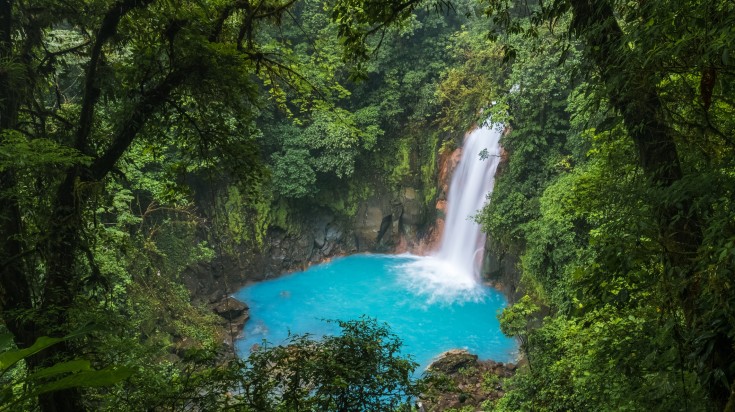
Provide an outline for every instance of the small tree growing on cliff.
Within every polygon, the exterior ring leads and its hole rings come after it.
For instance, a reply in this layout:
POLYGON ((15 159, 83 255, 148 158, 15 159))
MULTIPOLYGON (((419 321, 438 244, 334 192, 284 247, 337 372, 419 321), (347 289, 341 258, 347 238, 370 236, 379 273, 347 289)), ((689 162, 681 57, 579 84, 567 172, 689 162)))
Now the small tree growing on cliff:
POLYGON ((316 340, 308 335, 290 336, 288 345, 271 347, 264 346, 256 350, 249 356, 243 378, 242 400, 250 409, 264 412, 284 410, 293 411, 388 411, 411 410, 411 399, 419 394, 418 383, 411 376, 417 365, 411 358, 400 356, 401 340, 391 332, 387 324, 378 322, 371 318, 363 317, 359 320, 335 321, 342 330, 341 334, 316 340))
POLYGON ((520 340, 520 348, 528 360, 529 355, 528 338, 530 326, 530 320, 537 314, 540 309, 532 300, 528 295, 524 295, 518 302, 504 309, 502 313, 499 315, 500 329, 506 336, 515 337, 520 340))

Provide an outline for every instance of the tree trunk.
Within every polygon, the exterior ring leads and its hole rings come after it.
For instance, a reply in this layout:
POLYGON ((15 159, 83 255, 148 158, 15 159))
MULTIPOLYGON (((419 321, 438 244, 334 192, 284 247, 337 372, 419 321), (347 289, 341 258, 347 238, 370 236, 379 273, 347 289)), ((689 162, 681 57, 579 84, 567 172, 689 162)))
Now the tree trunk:
MULTIPOLYGON (((3 320, 10 331, 14 334, 16 343, 21 347, 31 346, 35 339, 34 326, 20 313, 32 309, 33 305, 31 289, 25 264, 21 211, 17 198, 18 194, 16 171, 10 168, 0 172, 0 311, 3 320)), ((16 126, 19 106, 21 99, 20 92, 14 88, 11 73, 3 70, 0 74, 0 144, 5 140, 6 133, 11 133, 16 126)), ((7 61, 15 61, 12 36, 13 26, 13 0, 0 0, 0 59, 7 61)))
MULTIPOLYGON (((68 174, 58 191, 56 204, 52 215, 49 242, 46 249, 47 256, 46 260, 47 268, 46 279, 40 309, 44 316, 43 330, 45 334, 63 335, 69 332, 67 326, 68 317, 67 313, 74 301, 78 288, 79 277, 76 262, 82 225, 78 200, 75 197, 76 172, 68 174)), ((67 412, 84 411, 82 395, 80 388, 70 388, 39 395, 39 403, 43 412, 67 412)), ((70 342, 63 342, 46 349, 29 360, 33 367, 47 367, 57 362, 70 360, 75 352, 70 342)))
MULTIPOLYGON (((31 346, 38 337, 49 333, 46 329, 38 324, 25 312, 33 310, 33 298, 29 280, 32 272, 25 266, 25 250, 23 242, 22 214, 17 200, 18 192, 16 173, 12 168, 0 172, 0 311, 6 326, 14 336, 16 344, 22 348, 31 346)), ((10 73, 3 71, 0 75, 0 141, 4 140, 5 134, 14 131, 17 123, 18 110, 22 99, 20 92, 12 85, 19 79, 12 79, 10 73)), ((13 2, 9 0, 0 0, 0 59, 11 61, 17 60, 13 49, 13 2)), ((83 410, 79 390, 66 390, 48 394, 38 398, 43 411, 50 412, 83 410)), ((26 359, 31 370, 48 364, 52 359, 54 352, 59 350, 57 345, 46 350, 39 355, 26 359)))
MULTIPOLYGON (((88 195, 83 189, 84 184, 100 184, 132 143, 148 119, 159 110, 174 89, 182 83, 190 71, 186 67, 169 74, 160 84, 144 93, 138 105, 134 107, 128 117, 120 121, 120 127, 109 147, 88 168, 74 167, 68 169, 64 180, 57 191, 46 250, 47 273, 40 309, 47 318, 46 331, 57 329, 63 334, 69 331, 64 329, 68 321, 67 312, 72 306, 80 287, 80 269, 76 261, 82 250, 81 239, 84 228, 83 211, 88 195)), ((70 412, 84 410, 80 390, 75 388, 43 395, 40 399, 43 412, 70 412)), ((59 359, 68 360, 75 351, 67 344, 52 347, 32 359, 35 365, 44 365, 59 359)))
POLYGON ((15 341, 19 347, 28 347, 35 341, 34 328, 23 316, 19 316, 22 312, 32 310, 31 292, 24 263, 24 249, 21 239, 22 233, 20 209, 13 195, 15 189, 15 177, 11 169, 0 173, 0 298, 0 312, 7 327, 15 337, 15 341))
MULTIPOLYGON (((630 67, 622 67, 621 62, 627 48, 622 31, 607 0, 572 0, 574 13, 573 28, 581 33, 587 44, 587 53, 599 68, 603 82, 607 87, 611 104, 621 114, 628 133, 636 145, 641 168, 656 189, 665 189, 681 179, 683 175, 673 135, 663 119, 663 109, 654 83, 630 67)), ((658 203, 653 205, 659 221, 659 240, 664 249, 668 268, 676 274, 683 287, 681 297, 690 322, 694 319, 694 301, 698 294, 692 264, 702 240, 702 233, 690 202, 684 201, 680 210, 675 205, 658 203)))

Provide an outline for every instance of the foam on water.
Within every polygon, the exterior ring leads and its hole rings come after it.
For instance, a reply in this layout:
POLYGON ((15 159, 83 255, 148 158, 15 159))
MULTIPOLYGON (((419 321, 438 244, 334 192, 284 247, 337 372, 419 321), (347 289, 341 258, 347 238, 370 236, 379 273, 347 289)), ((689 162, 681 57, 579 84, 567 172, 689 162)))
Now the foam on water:
POLYGON ((446 304, 483 301, 487 292, 476 279, 461 268, 459 268, 450 261, 434 256, 425 257, 416 257, 410 261, 401 265, 400 270, 405 274, 401 278, 401 283, 415 294, 426 299, 428 303, 442 303, 446 304))

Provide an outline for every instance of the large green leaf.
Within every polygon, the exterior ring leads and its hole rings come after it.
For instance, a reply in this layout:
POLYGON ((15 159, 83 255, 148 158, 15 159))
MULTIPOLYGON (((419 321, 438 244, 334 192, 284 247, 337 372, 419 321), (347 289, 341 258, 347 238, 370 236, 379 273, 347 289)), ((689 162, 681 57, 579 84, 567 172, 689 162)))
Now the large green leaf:
POLYGON ((111 385, 121 381, 131 376, 134 370, 132 368, 115 366, 110 366, 100 370, 87 370, 73 374, 49 383, 37 386, 35 393, 36 395, 75 387, 95 387, 111 385))
POLYGON ((28 376, 27 380, 34 380, 46 378, 65 373, 78 373, 92 370, 89 360, 78 359, 70 361, 59 363, 47 368, 40 369, 28 376))
POLYGON ((13 349, 0 354, 0 373, 3 373, 14 365, 19 361, 40 351, 66 339, 67 338, 54 338, 43 336, 45 337, 39 337, 32 346, 24 349, 13 349))

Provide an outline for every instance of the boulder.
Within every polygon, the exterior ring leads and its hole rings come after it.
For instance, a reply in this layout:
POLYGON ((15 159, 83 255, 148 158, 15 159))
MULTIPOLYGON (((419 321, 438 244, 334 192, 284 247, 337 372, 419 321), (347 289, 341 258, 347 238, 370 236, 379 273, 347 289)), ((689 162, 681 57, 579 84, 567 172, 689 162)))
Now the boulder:
POLYGON ((476 356, 462 350, 452 350, 441 355, 429 368, 430 374, 444 375, 444 379, 433 381, 429 380, 427 389, 419 398, 427 411, 464 410, 481 411, 486 406, 488 402, 492 403, 503 396, 505 392, 505 379, 513 376, 516 366, 511 363, 496 362, 491 360, 479 361, 476 356))
POLYGON ((219 302, 213 307, 213 311, 225 319, 230 320, 234 320, 244 315, 250 309, 247 305, 231 297, 227 297, 219 302))
POLYGON ((470 368, 478 366, 478 356, 470 353, 465 350, 458 350, 456 349, 445 352, 438 357, 438 359, 431 363, 428 368, 429 370, 443 373, 448 375, 452 375, 463 369, 470 368))

